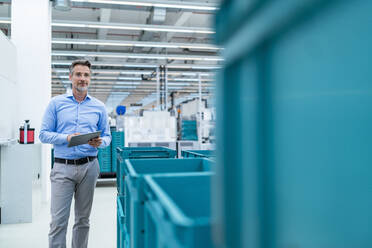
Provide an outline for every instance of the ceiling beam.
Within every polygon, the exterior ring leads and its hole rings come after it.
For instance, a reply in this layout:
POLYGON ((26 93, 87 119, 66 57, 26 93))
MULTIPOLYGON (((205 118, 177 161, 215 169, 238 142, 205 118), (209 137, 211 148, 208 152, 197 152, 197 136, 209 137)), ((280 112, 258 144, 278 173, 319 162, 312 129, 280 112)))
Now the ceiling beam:
MULTIPOLYGON (((111 14, 111 9, 107 9, 104 8, 100 9, 100 16, 99 21, 102 23, 106 23, 110 22, 111 14)), ((105 40, 107 37, 108 29, 98 29, 98 31, 97 36, 98 40, 105 40)), ((101 47, 98 47, 98 49, 99 51, 101 47)))
MULTIPOLYGON (((182 12, 175 23, 174 26, 182 26, 189 20, 192 15, 192 12, 182 12)), ((168 42, 170 41, 175 34, 175 32, 170 32, 166 34, 166 38, 165 41, 168 42)))

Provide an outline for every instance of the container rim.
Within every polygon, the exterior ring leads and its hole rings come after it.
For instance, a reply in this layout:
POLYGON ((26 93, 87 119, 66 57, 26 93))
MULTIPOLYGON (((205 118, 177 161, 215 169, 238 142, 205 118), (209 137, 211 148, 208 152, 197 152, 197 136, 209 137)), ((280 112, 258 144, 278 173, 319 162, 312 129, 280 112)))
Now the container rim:
POLYGON ((176 224, 180 226, 186 226, 188 227, 198 225, 205 225, 210 223, 211 218, 205 217, 201 217, 197 220, 194 220, 184 214, 184 213, 177 205, 159 185, 154 181, 153 177, 184 177, 186 174, 194 176, 211 176, 215 174, 212 172, 191 172, 189 173, 182 173, 184 174, 177 173, 157 174, 149 175, 145 175, 144 178, 145 183, 150 187, 154 194, 156 194, 158 199, 169 214, 170 219, 176 224))

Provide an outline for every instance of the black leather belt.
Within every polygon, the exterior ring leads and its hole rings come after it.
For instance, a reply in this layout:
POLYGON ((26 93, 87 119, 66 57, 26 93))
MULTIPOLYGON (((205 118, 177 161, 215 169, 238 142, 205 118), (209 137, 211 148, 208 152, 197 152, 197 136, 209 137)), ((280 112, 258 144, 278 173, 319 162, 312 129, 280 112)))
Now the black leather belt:
POLYGON ((87 156, 89 157, 85 157, 78 159, 74 159, 76 160, 58 158, 54 158, 54 161, 58 163, 69 164, 77 165, 81 165, 89 162, 92 161, 98 157, 95 156, 87 156))

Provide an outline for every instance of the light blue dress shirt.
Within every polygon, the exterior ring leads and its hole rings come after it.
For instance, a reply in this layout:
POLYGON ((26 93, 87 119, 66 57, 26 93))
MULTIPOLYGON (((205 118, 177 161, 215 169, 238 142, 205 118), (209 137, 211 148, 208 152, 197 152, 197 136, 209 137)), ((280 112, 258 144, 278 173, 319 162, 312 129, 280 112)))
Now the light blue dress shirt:
POLYGON ((102 143, 100 147, 105 147, 111 144, 111 136, 107 113, 104 104, 97 99, 88 95, 80 104, 71 93, 57 96, 51 100, 45 112, 42 123, 39 138, 43 143, 49 143, 54 145, 54 157, 68 159, 76 159, 89 156, 97 156, 97 149, 87 144, 71 147, 67 147, 68 143, 67 136, 74 133, 84 134, 97 131, 101 131, 102 143))

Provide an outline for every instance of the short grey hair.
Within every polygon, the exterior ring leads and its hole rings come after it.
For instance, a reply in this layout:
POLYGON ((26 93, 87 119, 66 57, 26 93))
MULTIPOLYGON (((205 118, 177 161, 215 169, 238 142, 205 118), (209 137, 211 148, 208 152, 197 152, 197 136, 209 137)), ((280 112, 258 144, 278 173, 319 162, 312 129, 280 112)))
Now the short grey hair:
POLYGON ((73 70, 76 65, 81 65, 86 66, 90 69, 88 70, 91 70, 91 63, 87 60, 76 60, 74 61, 73 61, 69 68, 70 73, 71 75, 73 74, 73 70))

